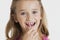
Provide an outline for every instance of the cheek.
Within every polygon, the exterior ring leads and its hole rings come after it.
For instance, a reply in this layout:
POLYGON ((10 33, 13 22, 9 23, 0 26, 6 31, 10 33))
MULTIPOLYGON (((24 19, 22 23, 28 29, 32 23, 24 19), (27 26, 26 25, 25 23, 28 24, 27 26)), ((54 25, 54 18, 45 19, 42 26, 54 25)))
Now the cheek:
POLYGON ((38 26, 39 26, 41 18, 41 16, 42 15, 39 14, 35 15, 35 18, 38 26))
POLYGON ((25 18, 18 15, 17 18, 18 22, 22 25, 24 25, 25 21, 25 18))
POLYGON ((35 19, 38 20, 42 19, 41 18, 41 16, 42 15, 39 14, 35 15, 35 19))
POLYGON ((21 26, 22 29, 25 30, 25 18, 19 17, 18 16, 18 21, 21 26))

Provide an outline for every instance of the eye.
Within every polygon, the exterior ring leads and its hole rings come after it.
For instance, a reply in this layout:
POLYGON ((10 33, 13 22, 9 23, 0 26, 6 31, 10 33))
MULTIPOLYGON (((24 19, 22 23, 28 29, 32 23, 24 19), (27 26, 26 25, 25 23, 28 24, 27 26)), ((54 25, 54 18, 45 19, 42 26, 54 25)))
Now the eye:
POLYGON ((22 12, 21 15, 25 15, 25 12, 22 12))
POLYGON ((36 14, 37 12, 38 11, 33 11, 33 14, 36 14))

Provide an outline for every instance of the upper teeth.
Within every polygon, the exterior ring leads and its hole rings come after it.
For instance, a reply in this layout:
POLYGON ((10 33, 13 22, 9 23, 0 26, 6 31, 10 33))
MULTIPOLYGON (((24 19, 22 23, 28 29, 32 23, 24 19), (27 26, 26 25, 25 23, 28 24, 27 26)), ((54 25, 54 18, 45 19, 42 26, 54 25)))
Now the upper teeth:
POLYGON ((35 23, 33 22, 32 22, 25 23, 29 26, 31 26, 35 23))

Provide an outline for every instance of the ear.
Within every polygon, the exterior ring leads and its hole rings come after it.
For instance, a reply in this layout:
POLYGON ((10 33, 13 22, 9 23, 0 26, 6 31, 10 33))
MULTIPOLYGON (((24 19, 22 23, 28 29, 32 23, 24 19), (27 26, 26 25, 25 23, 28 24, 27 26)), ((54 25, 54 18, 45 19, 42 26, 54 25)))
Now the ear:
POLYGON ((18 22, 17 17, 15 14, 12 14, 13 18, 16 23, 18 22))

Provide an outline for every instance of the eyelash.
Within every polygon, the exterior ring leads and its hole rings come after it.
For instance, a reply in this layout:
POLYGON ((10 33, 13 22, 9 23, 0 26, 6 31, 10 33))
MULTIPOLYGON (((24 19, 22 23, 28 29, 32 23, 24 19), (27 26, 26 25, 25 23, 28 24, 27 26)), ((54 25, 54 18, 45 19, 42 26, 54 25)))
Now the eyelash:
MULTIPOLYGON (((27 13, 23 12, 22 11, 21 15, 25 15, 27 13)), ((35 14, 38 12, 36 11, 31 12, 34 14, 35 14)))
POLYGON ((22 11, 21 15, 25 15, 24 11, 23 13, 22 11))
POLYGON ((37 12, 38 11, 33 11, 33 14, 36 14, 37 12))

